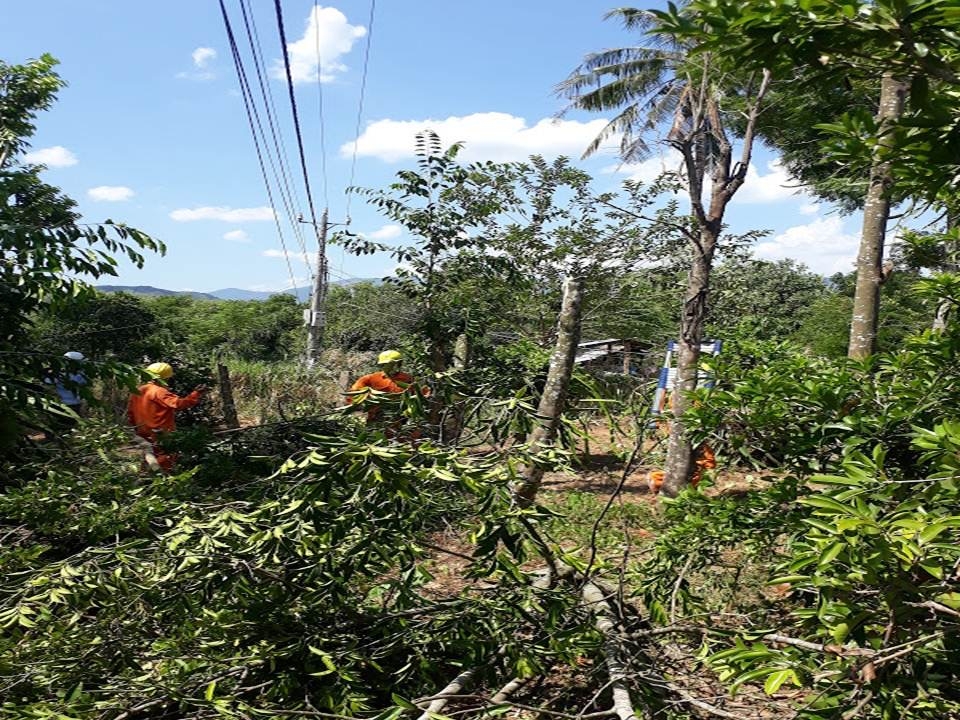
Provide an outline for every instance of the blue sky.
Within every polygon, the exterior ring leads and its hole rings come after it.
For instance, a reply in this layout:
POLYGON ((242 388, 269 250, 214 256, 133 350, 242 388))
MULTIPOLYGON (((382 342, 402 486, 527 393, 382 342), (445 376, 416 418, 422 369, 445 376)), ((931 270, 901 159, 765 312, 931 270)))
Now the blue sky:
MULTIPOLYGON (((122 264, 118 283, 207 291, 227 287, 274 290, 290 286, 291 279, 259 171, 218 6, 215 1, 177 0, 151 4, 113 0, 37 0, 6 6, 0 36, 4 61, 16 63, 49 51, 62 62, 59 71, 69 84, 52 110, 39 118, 32 159, 47 163, 46 179, 75 198, 87 220, 117 219, 143 229, 168 244, 167 257, 151 257, 143 271, 122 264)), ((634 42, 615 22, 602 20, 612 0, 488 0, 482 4, 433 0, 377 3, 372 36, 368 26, 370 0, 343 0, 317 8, 312 0, 284 0, 285 25, 297 82, 296 90, 315 201, 324 204, 315 37, 321 35, 327 191, 331 221, 344 222, 353 146, 357 143, 355 184, 380 188, 411 161, 414 134, 427 126, 439 132, 444 142, 466 141, 465 159, 521 160, 532 153, 578 156, 602 124, 601 117, 573 112, 558 124, 551 121, 564 104, 552 91, 587 52, 634 42), (368 38, 371 42, 365 106, 359 139, 355 127, 363 60, 368 38)), ((760 149, 747 182, 729 211, 728 220, 734 230, 766 228, 773 232, 755 248, 758 258, 795 257, 824 274, 852 269, 860 218, 841 218, 807 196, 796 195, 770 153, 760 149)), ((581 163, 595 175, 598 189, 607 189, 626 176, 652 177, 670 158, 666 155, 634 168, 617 168, 616 158, 607 154, 581 163)), ((331 278, 382 276, 393 268, 389 257, 355 257, 330 249, 331 278)), ((402 244, 404 235, 357 198, 350 208, 352 230, 402 244)), ((271 1, 252 0, 266 65, 273 67, 282 55, 271 1)), ((285 83, 274 77, 270 81, 290 162, 296 171, 295 148, 285 83)), ((248 64, 238 0, 226 0, 248 64)), ((306 284, 310 271, 296 255, 290 262, 297 283, 306 284)), ((289 252, 300 252, 286 216, 279 219, 289 252)), ((296 210, 307 213, 299 173, 292 174, 300 197, 296 210)), ((315 248, 309 233, 304 235, 307 250, 315 248)))

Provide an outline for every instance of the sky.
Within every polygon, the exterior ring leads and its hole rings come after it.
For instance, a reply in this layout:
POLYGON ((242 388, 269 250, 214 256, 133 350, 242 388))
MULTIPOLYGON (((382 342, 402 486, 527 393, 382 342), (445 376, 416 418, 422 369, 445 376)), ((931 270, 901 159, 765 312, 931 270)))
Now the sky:
MULTIPOLYGON (((274 291, 309 283, 310 271, 301 254, 300 241, 311 256, 317 248, 311 227, 290 220, 276 191, 272 204, 264 187, 219 6, 212 0, 173 0, 152 4, 117 0, 36 0, 5 6, 0 41, 6 63, 20 63, 48 51, 61 61, 58 71, 68 84, 54 107, 39 117, 29 160, 47 165, 44 178, 74 198, 87 222, 113 219, 135 226, 166 242, 166 257, 151 256, 142 270, 122 261, 118 277, 100 282, 202 291, 231 287, 274 291)), ((376 3, 371 29, 371 0, 339 0, 332 6, 306 0, 283 0, 284 22, 310 180, 318 215, 326 204, 332 221, 385 243, 404 244, 405 234, 358 198, 347 199, 346 186, 385 187, 398 170, 412 166, 414 134, 429 127, 446 143, 465 142, 464 160, 524 160, 531 154, 578 157, 604 124, 604 116, 573 111, 556 120, 565 103, 553 91, 588 52, 635 43, 638 39, 604 16, 613 0, 489 0, 479 3, 426 0, 376 3), (357 117, 367 50, 367 80, 358 135, 357 117)), ((793 257, 822 275, 852 270, 859 238, 859 215, 845 217, 797 190, 768 149, 758 149, 745 184, 728 210, 727 222, 735 233, 764 228, 771 233, 754 246, 755 257, 770 260, 793 257)), ((304 195, 273 2, 252 0, 253 16, 277 113, 277 124, 291 170, 293 214, 310 215, 304 195)), ((597 191, 611 190, 626 177, 650 179, 674 162, 666 150, 639 166, 622 166, 611 151, 577 163, 594 176, 597 191)), ((385 276, 395 265, 387 255, 353 257, 337 247, 329 249, 331 280, 385 276)), ((238 0, 224 0, 252 82, 256 83, 238 0)))

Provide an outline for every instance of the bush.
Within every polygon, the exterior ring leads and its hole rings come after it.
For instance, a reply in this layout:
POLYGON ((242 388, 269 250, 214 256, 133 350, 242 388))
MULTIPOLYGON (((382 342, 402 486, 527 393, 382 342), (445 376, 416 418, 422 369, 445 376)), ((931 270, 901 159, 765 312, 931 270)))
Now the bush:
POLYGON ((828 471, 837 468, 845 453, 883 445, 889 458, 903 467, 920 459, 912 441, 913 426, 931 427, 943 417, 960 412, 960 369, 955 360, 960 341, 956 336, 927 333, 909 339, 900 352, 878 354, 865 361, 831 360, 806 355, 790 344, 736 344, 712 362, 719 382, 714 388, 697 390, 699 400, 689 413, 688 424, 696 442, 707 440, 735 464, 771 468, 786 468, 803 474, 828 471))

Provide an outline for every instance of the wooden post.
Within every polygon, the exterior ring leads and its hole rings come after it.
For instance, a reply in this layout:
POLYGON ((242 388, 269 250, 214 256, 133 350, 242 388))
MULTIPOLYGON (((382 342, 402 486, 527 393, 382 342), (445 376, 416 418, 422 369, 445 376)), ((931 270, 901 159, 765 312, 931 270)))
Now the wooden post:
POLYGON ((232 389, 232 385, 228 368, 222 362, 219 356, 216 363, 217 367, 219 391, 224 418, 228 429, 236 429, 240 427, 238 418, 232 389))

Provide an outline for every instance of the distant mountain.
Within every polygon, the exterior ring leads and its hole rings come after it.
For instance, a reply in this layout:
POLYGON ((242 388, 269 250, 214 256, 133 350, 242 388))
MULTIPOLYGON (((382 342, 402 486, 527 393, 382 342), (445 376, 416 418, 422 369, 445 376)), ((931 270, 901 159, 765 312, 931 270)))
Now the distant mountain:
MULTIPOLYGON (((276 292, 272 291, 255 291, 236 288, 226 288, 206 293, 187 291, 175 291, 149 286, 134 286, 100 285, 95 288, 102 292, 125 292, 138 295, 157 296, 189 296, 197 299, 210 300, 264 300, 276 294, 290 294, 303 300, 309 297, 311 292, 311 287, 303 287, 276 292)), ((362 282, 369 282, 377 285, 383 281, 379 278, 353 278, 334 281, 330 285, 346 286, 362 282)))
MULTIPOLYGON (((293 289, 289 289, 278 292, 266 291, 255 291, 236 288, 227 288, 211 291, 211 295, 217 298, 225 300, 264 300, 276 294, 290 294, 303 299, 309 297, 312 291, 312 287, 301 287, 293 289)), ((352 278, 333 281, 329 285, 342 286, 347 286, 363 282, 379 284, 383 281, 379 278, 352 278)))
POLYGON ((209 300, 214 300, 218 299, 215 295, 206 293, 191 291, 175 291, 149 286, 129 286, 99 285, 95 288, 101 292, 124 292, 137 295, 158 296, 189 296, 196 299, 209 300))
POLYGON ((294 295, 302 299, 308 297, 311 291, 309 287, 290 289, 281 292, 267 291, 255 291, 237 288, 226 288, 213 291, 209 293, 217 299, 226 300, 241 300, 245 301, 252 300, 265 300, 274 295, 279 294, 289 294, 294 295))

